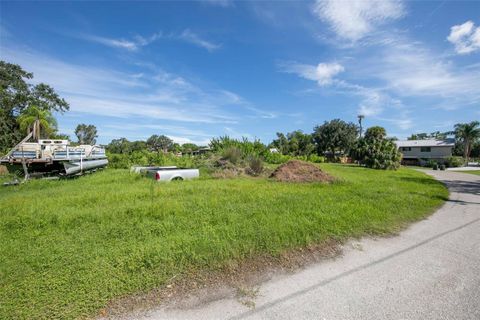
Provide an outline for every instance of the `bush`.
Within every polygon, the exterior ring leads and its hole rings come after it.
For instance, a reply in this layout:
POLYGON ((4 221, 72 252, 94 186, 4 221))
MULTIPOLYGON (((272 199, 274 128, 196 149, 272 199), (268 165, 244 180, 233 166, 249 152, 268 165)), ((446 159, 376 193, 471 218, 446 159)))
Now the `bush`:
POLYGON ((324 163, 326 159, 322 156, 318 156, 317 154, 311 154, 307 157, 307 161, 315 163, 324 163))
POLYGON ((464 157, 452 156, 446 159, 446 165, 449 167, 460 167, 465 165, 465 160, 462 158, 464 157))
POLYGON ((263 155, 265 162, 266 162, 270 164, 282 164, 288 162, 291 158, 290 156, 281 154, 282 153, 272 153, 268 151, 263 155))
POLYGON ((430 159, 426 162, 426 167, 434 168, 436 166, 438 169, 438 162, 434 160, 430 159))
POLYGON ((145 166, 162 166, 171 165, 179 167, 191 168, 196 166, 201 160, 200 158, 187 156, 179 157, 171 153, 153 152, 144 150, 128 153, 130 154, 108 154, 109 166, 110 168, 123 169, 127 169, 134 165, 145 166))
POLYGON ((227 160, 233 164, 237 164, 241 160, 243 155, 241 150, 239 148, 232 146, 233 147, 229 147, 223 151, 222 159, 227 160))
POLYGON ((246 172, 251 175, 255 176, 259 176, 263 171, 264 167, 262 159, 260 157, 252 156, 248 159, 248 167, 246 172))
POLYGON ((234 139, 227 136, 223 136, 218 138, 213 138, 210 143, 210 146, 213 152, 222 154, 228 149, 234 147, 240 150, 243 156, 249 156, 251 155, 260 156, 267 152, 267 147, 263 143, 258 140, 250 141, 245 137, 240 140, 234 139))

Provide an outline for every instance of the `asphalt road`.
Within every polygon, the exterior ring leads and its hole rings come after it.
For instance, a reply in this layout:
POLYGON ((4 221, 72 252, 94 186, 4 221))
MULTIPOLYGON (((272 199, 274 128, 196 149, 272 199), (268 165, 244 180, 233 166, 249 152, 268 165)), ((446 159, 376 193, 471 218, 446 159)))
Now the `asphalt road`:
POLYGON ((449 201, 430 218, 413 225, 398 236, 385 239, 366 239, 346 244, 343 257, 313 265, 296 273, 277 276, 259 285, 257 295, 251 299, 255 307, 240 303, 238 298, 231 296, 209 303, 186 309, 163 307, 144 315, 145 319, 371 319, 480 319, 480 176, 456 172, 430 171, 428 172, 447 184, 451 193, 449 201))

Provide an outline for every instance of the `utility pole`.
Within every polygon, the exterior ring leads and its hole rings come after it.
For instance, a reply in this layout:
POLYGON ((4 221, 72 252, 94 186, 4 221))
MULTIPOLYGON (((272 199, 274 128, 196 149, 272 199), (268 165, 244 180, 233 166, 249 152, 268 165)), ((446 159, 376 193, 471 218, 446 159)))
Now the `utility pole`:
POLYGON ((356 116, 358 117, 358 119, 360 130, 360 139, 362 136, 362 132, 363 130, 362 125, 362 121, 365 117, 366 116, 359 114, 361 115, 356 116))

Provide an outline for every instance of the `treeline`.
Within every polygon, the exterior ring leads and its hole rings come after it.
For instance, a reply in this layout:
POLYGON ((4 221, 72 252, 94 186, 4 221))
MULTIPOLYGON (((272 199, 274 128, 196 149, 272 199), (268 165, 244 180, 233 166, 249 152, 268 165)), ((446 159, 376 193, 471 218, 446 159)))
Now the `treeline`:
POLYGON ((131 141, 125 138, 113 139, 106 147, 110 153, 123 154, 127 154, 132 152, 145 150, 155 152, 161 152, 165 153, 169 152, 186 154, 195 152, 202 148, 206 148, 206 146, 199 146, 193 143, 178 144, 167 136, 163 135, 153 135, 145 141, 141 140, 131 141))
POLYGON ((297 159, 319 163, 326 161, 338 162, 344 160, 348 157, 368 167, 380 169, 396 169, 400 166, 401 155, 392 140, 387 138, 385 129, 381 127, 374 127, 367 129, 364 137, 359 137, 359 128, 354 124, 338 119, 334 119, 315 127, 313 133, 307 134, 300 131, 295 131, 287 134, 277 133, 277 138, 268 145, 257 139, 251 141, 247 138, 235 139, 225 136, 212 139, 209 145, 210 154, 202 157, 189 157, 192 151, 201 147, 190 144, 176 147, 172 140, 165 136, 153 136, 145 141, 137 141, 131 142, 124 138, 112 140, 107 146, 107 151, 111 154, 110 161, 114 167, 127 167, 134 164, 145 165, 153 164, 158 165, 183 165, 195 163, 199 159, 212 158, 217 165, 228 168, 239 166, 247 169, 251 172, 261 171, 262 163, 280 164, 292 159, 297 159), (177 151, 184 152, 184 157, 175 156, 177 151))

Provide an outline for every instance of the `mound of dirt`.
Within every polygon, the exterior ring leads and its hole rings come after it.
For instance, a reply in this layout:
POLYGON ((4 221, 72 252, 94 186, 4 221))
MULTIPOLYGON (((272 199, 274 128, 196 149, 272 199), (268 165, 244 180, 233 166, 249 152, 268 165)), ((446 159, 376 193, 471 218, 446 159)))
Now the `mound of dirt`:
POLYGON ((333 177, 324 172, 316 166, 310 163, 298 160, 291 160, 286 163, 281 165, 272 173, 270 177, 283 182, 330 182, 335 181, 333 177))

